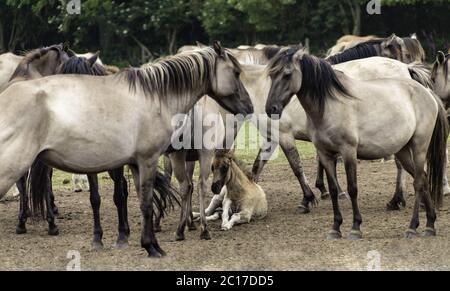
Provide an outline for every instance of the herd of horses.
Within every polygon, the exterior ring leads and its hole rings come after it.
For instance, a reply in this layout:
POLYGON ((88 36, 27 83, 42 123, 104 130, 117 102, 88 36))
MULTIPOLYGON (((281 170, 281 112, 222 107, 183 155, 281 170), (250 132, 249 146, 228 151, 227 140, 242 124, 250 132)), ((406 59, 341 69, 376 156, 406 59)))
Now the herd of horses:
MULTIPOLYGON (((439 51, 432 67, 425 63, 425 52, 415 36, 404 38, 393 35, 386 38, 348 36, 341 38, 326 58, 313 57, 303 45, 281 46, 275 45, 226 49, 217 42, 211 47, 200 44, 181 48, 179 53, 136 68, 119 70, 103 65, 98 54, 80 55, 60 44, 34 50, 21 57, 10 54, 0 55, 0 107, 3 111, 0 120, 0 161, 4 166, 0 171, 0 199, 16 182, 20 193, 20 211, 16 233, 25 234, 27 218, 32 214, 47 218, 50 236, 59 234, 54 218, 57 210, 52 189, 52 168, 79 174, 88 174, 94 219, 93 248, 102 248, 102 230, 99 211, 101 201, 98 189, 97 173, 108 171, 114 182, 114 200, 118 214, 117 248, 126 248, 130 232, 127 207, 128 191, 127 181, 124 177, 124 166, 128 165, 132 173, 143 218, 141 244, 151 257, 165 256, 155 237, 166 211, 178 203, 181 207, 180 221, 175 235, 176 240, 183 240, 185 228, 195 229, 192 204, 194 165, 199 160, 200 170, 198 186, 200 231, 201 239, 210 239, 207 223, 221 204, 226 210, 222 216, 228 229, 235 223, 248 222, 252 215, 264 217, 268 210, 262 198, 254 200, 259 206, 250 205, 251 214, 241 214, 238 208, 229 220, 230 199, 223 195, 222 186, 229 186, 230 195, 245 191, 262 197, 263 191, 256 183, 263 169, 277 145, 281 147, 303 191, 303 198, 299 206, 300 213, 309 213, 317 200, 304 173, 295 140, 312 141, 317 151, 318 161, 316 187, 320 190, 322 200, 331 197, 334 213, 333 226, 328 236, 331 240, 341 238, 342 216, 339 207, 339 195, 345 193, 339 185, 336 173, 337 158, 342 157, 347 177, 347 192, 353 207, 353 225, 348 238, 360 240, 362 219, 357 200, 357 159, 380 159, 394 155, 398 170, 395 194, 387 206, 388 210, 397 210, 405 203, 403 192, 405 171, 413 177, 416 197, 411 222, 406 235, 409 239, 418 235, 420 205, 424 205, 427 215, 426 236, 435 236, 436 209, 442 204, 442 197, 450 192, 445 170, 448 132, 447 109, 450 99, 449 55, 439 51), (227 141, 233 141, 242 123, 217 124, 215 146, 197 149, 174 149, 171 144, 174 134, 178 129, 173 126, 173 116, 184 114, 192 119, 202 120, 210 113, 242 115, 261 124, 277 123, 277 132, 271 132, 271 126, 258 128, 266 141, 255 160, 251 173, 241 172, 236 179, 225 179, 231 171, 240 169, 227 141), (215 195, 210 206, 206 208, 207 181, 212 172, 214 176, 212 190, 215 195), (160 156, 165 156, 165 173, 157 169, 160 156), (229 181, 241 181, 249 187, 231 187, 229 181), (172 172, 178 182, 177 190, 171 183, 172 172), (327 177, 328 191, 324 182, 324 171, 327 177)), ((199 130, 204 133, 209 129, 205 126, 199 130)))

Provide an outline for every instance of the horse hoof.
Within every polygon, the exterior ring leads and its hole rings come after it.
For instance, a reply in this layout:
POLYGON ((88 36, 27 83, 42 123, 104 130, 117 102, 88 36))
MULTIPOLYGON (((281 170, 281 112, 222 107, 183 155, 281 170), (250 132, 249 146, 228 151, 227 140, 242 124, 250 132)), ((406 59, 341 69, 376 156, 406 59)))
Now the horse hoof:
POLYGON ((128 246, 128 241, 124 240, 119 240, 114 244, 114 248, 119 250, 123 250, 128 248, 129 244, 128 246))
POLYGON ((23 226, 18 225, 16 228, 16 234, 20 235, 21 234, 26 234, 27 232, 27 230, 25 226, 21 227, 23 226))
POLYGON ((162 230, 161 226, 159 225, 154 227, 154 232, 157 233, 161 232, 162 230))
POLYGON ((321 200, 327 200, 331 198, 329 197, 331 197, 329 192, 325 192, 321 194, 321 200))
POLYGON ((399 211, 400 209, 399 205, 396 203, 392 201, 390 202, 386 205, 386 210, 389 211, 399 211))
POLYGON ((348 238, 350 240, 358 240, 362 239, 362 232, 357 230, 352 230, 349 235, 348 238))
POLYGON ((301 214, 306 214, 310 213, 310 209, 307 207, 303 205, 300 205, 298 208, 298 213, 301 214))
POLYGON ((58 236, 59 234, 59 229, 56 227, 52 228, 51 227, 48 231, 48 235, 53 236, 58 236))
POLYGON ((166 255, 166 253, 155 243, 153 244, 152 244, 148 247, 146 249, 148 253, 149 257, 156 258, 160 258, 166 255))
POLYGON ((413 239, 418 237, 419 235, 417 231, 412 229, 408 229, 410 230, 407 230, 405 234, 405 238, 409 239, 413 239))
POLYGON ((184 233, 176 233, 175 236, 175 240, 177 241, 181 241, 185 240, 185 238, 184 233))
POLYGON ((54 207, 52 210, 54 215, 59 215, 59 211, 58 207, 54 207))
POLYGON ((339 199, 343 200, 344 199, 348 199, 348 196, 346 192, 342 192, 338 195, 339 199))
POLYGON ((155 258, 159 258, 163 257, 163 255, 153 247, 149 247, 147 250, 149 258, 150 257, 155 258))
POLYGON ((211 240, 211 238, 210 234, 208 230, 205 230, 201 232, 200 239, 203 240, 211 240))
POLYGON ((197 228, 193 222, 192 224, 190 224, 188 225, 188 229, 189 231, 193 231, 197 230, 197 228))
POLYGON ((92 241, 91 246, 94 251, 99 251, 103 250, 104 246, 102 242, 100 241, 92 241))
POLYGON ((332 230, 328 233, 327 238, 329 240, 337 240, 342 238, 342 236, 341 232, 334 230, 332 230))
POLYGON ((427 227, 423 235, 425 237, 435 237, 436 235, 436 230, 432 228, 427 227))

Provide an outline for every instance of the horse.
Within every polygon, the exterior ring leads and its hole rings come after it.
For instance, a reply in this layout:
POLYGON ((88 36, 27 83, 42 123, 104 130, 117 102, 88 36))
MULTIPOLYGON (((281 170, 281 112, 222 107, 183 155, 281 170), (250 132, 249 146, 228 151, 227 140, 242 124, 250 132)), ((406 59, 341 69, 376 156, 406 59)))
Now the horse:
MULTIPOLYGON (((127 203, 128 191, 127 181, 123 175, 124 171, 123 167, 108 172, 114 183, 114 202, 116 205, 118 213, 118 228, 119 234, 114 247, 121 249, 126 248, 128 244, 128 239, 130 232, 128 221, 127 203)), ((31 168, 29 185, 35 186, 30 189, 32 197, 34 191, 46 191, 48 196, 46 201, 50 201, 51 204, 46 205, 47 213, 47 220, 49 223, 49 235, 57 235, 59 231, 54 221, 54 216, 56 207, 54 204, 54 197, 51 185, 52 173, 52 169, 41 162, 36 162, 31 168)), ((68 54, 70 58, 58 67, 56 74, 75 74, 97 76, 104 76, 108 75, 105 68, 97 62, 99 56, 99 52, 92 54, 90 58, 79 57, 69 49, 68 54)), ((98 250, 103 248, 102 238, 103 232, 100 221, 100 210, 101 198, 98 189, 98 179, 96 174, 91 174, 86 177, 89 184, 90 200, 93 211, 94 223, 94 227, 92 245, 93 249, 98 250)), ((17 234, 27 233, 25 225, 27 218, 28 208, 25 212, 21 209, 19 224, 16 229, 17 234)), ((169 197, 169 203, 173 204, 169 197)), ((161 176, 156 178, 161 180, 161 176)), ((27 198, 24 195, 23 199, 27 198)))
MULTIPOLYGON (((173 117, 178 114, 186 114, 202 96, 207 94, 230 112, 244 115, 253 114, 253 107, 247 92, 239 79, 240 69, 238 62, 216 42, 213 47, 167 57, 144 69, 127 69, 113 76, 57 75, 13 84, 0 94, 0 106, 4 111, 0 118, 0 162, 6 166, 0 172, 0 199, 17 178, 24 174, 36 158, 53 167, 74 173, 95 173, 111 170, 128 164, 132 172, 139 198, 143 220, 141 245, 151 257, 160 257, 166 254, 158 244, 153 227, 153 191, 159 156, 169 147, 174 129, 171 123, 173 117), (23 116, 20 120, 15 119, 17 115, 23 116)), ((186 199, 189 186, 186 179, 180 184, 183 206, 180 225, 185 225, 187 214, 186 199)), ((43 204, 44 197, 34 197, 35 201, 43 204)), ((174 195, 170 190, 166 195, 174 195)))
POLYGON ((346 61, 375 56, 381 56, 395 59, 408 64, 414 62, 423 63, 425 59, 425 53, 423 48, 417 38, 401 38, 393 34, 390 37, 382 39, 373 39, 365 42, 361 42, 354 45, 348 46, 341 52, 333 55, 328 55, 327 59, 331 64, 341 63, 346 61))
POLYGON ((276 56, 268 66, 268 73, 272 82, 265 110, 268 116, 275 119, 279 118, 292 96, 296 95, 308 117, 307 126, 321 162, 325 168, 333 205, 334 223, 328 236, 329 240, 343 238, 340 229, 343 220, 338 201, 336 169, 334 157, 337 153, 342 156, 346 171, 348 186, 348 193, 351 199, 353 212, 353 225, 348 239, 362 239, 361 229, 362 219, 357 200, 358 192, 357 179, 357 159, 378 159, 394 154, 408 173, 414 178, 414 187, 416 198, 412 218, 405 237, 412 238, 418 235, 420 201, 424 202, 427 215, 427 223, 424 236, 435 236, 436 206, 442 204, 442 182, 444 173, 443 169, 448 135, 448 126, 445 110, 439 99, 423 86, 412 80, 402 79, 382 79, 363 81, 350 78, 343 73, 335 70, 324 60, 304 53, 300 50, 292 48, 276 56))
MULTIPOLYGON (((212 166, 213 176, 213 181, 211 189, 214 194, 223 196, 222 230, 230 230, 236 224, 250 223, 251 219, 262 219, 266 217, 268 209, 266 195, 262 188, 253 181, 252 173, 246 169, 245 165, 235 157, 234 150, 225 149, 216 151, 212 166), (232 214, 230 219, 230 212, 232 214)), ((209 208, 214 209, 214 205, 211 204, 209 208)), ((213 214, 212 219, 218 216, 213 214)), ((211 203, 214 204, 214 200, 211 203)))
MULTIPOLYGON (((50 70, 56 66, 52 65, 55 61, 50 54, 56 48, 67 53, 75 54, 76 56, 89 58, 93 57, 93 53, 78 54, 69 49, 67 51, 63 44, 59 44, 32 50, 20 56, 8 52, 0 55, 0 93, 4 88, 4 86, 13 78, 13 75, 20 65, 22 64, 21 70, 28 72, 28 77, 34 78, 33 76, 43 76, 52 75, 39 68, 32 68, 35 66, 45 67, 50 70), (32 59, 33 55, 36 58, 40 52, 42 55, 39 59, 38 63, 36 59, 32 59), (27 68, 27 61, 33 67, 27 68), (42 56, 47 55, 48 59, 47 60, 42 56)), ((117 68, 113 66, 106 66, 108 71, 117 72, 117 68)), ((96 62, 100 65, 103 65, 102 61, 98 57, 96 62)), ((20 76, 20 71, 16 73, 20 76)))
POLYGON ((349 44, 357 44, 363 42, 369 41, 373 39, 378 39, 378 37, 374 35, 364 36, 363 37, 354 35, 344 35, 336 41, 336 43, 332 48, 331 47, 327 53, 328 56, 334 55, 343 51, 344 51, 349 44))
POLYGON ((450 75, 449 64, 450 54, 445 54, 440 50, 437 55, 436 60, 432 68, 432 78, 434 89, 436 93, 443 101, 446 105, 446 109, 449 107, 450 95, 450 75))

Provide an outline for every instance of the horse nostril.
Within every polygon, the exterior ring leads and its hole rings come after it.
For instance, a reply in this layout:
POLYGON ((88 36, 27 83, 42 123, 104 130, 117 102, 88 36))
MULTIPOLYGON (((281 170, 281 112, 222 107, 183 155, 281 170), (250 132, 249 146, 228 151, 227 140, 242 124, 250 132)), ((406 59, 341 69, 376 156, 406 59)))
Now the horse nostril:
POLYGON ((271 109, 271 114, 276 114, 278 111, 278 107, 275 105, 273 105, 271 109))

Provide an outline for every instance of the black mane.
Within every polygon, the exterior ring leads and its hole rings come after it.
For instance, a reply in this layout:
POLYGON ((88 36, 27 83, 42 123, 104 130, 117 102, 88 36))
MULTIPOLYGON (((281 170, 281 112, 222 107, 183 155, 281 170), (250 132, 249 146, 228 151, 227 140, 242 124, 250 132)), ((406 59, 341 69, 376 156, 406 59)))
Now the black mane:
MULTIPOLYGON (((330 98, 337 99, 337 94, 342 96, 351 97, 348 91, 340 81, 335 71, 327 61, 308 54, 304 53, 300 59, 299 64, 302 75, 302 81, 300 91, 296 94, 300 98, 309 98, 313 104, 317 107, 320 116, 323 115, 325 108, 326 100, 330 98)), ((299 51, 299 47, 293 47, 280 52, 271 62, 268 67, 268 71, 269 75, 280 73, 293 59, 294 55, 299 51)))
POLYGON ((67 61, 63 63, 59 70, 58 74, 77 74, 86 75, 103 76, 107 75, 106 69, 102 66, 96 63, 91 66, 88 62, 86 58, 73 56, 67 61))
POLYGON ((355 60, 378 56, 379 52, 377 51, 376 46, 380 45, 382 41, 380 38, 376 40, 372 40, 365 42, 359 44, 352 48, 347 49, 342 52, 335 55, 331 56, 326 59, 329 63, 333 65, 350 61, 355 60))

